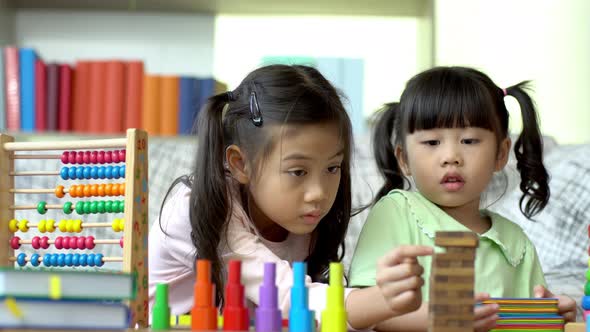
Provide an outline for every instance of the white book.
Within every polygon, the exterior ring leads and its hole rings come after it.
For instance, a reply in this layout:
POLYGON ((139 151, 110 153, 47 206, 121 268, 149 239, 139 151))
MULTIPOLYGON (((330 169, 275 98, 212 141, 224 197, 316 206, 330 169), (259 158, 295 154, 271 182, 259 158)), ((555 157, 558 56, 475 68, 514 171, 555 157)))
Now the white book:
POLYGON ((124 305, 120 303, 115 303, 88 301, 62 300, 57 301, 37 299, 0 298, 0 328, 31 328, 54 329, 94 329, 98 330, 103 329, 126 329, 129 325, 129 318, 130 314, 128 308, 124 305))
POLYGON ((0 268, 0 297, 38 298, 45 299, 102 300, 126 300, 135 298, 136 292, 135 278, 132 274, 111 272, 44 270, 23 270, 8 268, 0 268))

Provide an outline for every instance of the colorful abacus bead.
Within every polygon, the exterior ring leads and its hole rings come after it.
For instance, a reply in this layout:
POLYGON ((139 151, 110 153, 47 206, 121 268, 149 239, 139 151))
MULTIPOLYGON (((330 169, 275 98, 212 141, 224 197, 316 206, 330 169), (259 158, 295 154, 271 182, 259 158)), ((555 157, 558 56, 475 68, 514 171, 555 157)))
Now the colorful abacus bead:
POLYGON ((20 253, 17 257, 17 264, 22 267, 26 265, 26 254, 24 253, 20 253))
POLYGON ((55 189, 55 196, 59 198, 63 198, 65 196, 64 187, 61 185, 57 185, 55 189))
POLYGON ((16 236, 15 236, 11 238, 10 243, 10 247, 15 250, 20 248, 21 244, 20 243, 20 238, 16 236))
POLYGON ((40 244, 41 248, 46 249, 50 248, 49 247, 49 238, 46 236, 42 236, 40 239, 40 244))
POLYGON ((34 249, 39 249, 41 248, 40 243, 40 237, 38 236, 34 236, 32 239, 31 244, 34 249))
POLYGON ((40 257, 40 255, 36 253, 35 253, 33 254, 32 255, 30 261, 32 265, 32 266, 36 267, 40 265, 39 259, 40 257))
POLYGON ((28 225, 28 221, 27 219, 23 219, 19 221, 18 225, 18 229, 22 232, 28 232, 29 228, 28 225))
POLYGON ((47 208, 46 207, 47 203, 44 201, 40 201, 37 206, 37 211, 38 213, 43 215, 47 212, 47 208))
POLYGON ((18 225, 18 220, 14 219, 11 219, 8 224, 9 231, 13 233, 17 232, 19 230, 18 225))

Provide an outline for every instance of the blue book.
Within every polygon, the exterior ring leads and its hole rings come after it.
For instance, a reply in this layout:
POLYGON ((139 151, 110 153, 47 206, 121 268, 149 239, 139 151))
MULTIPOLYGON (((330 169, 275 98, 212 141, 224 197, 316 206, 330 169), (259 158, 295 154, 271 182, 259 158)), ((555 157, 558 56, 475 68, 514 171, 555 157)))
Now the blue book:
POLYGON ((200 81, 199 94, 199 109, 201 109, 207 102, 208 98, 214 95, 215 93, 215 80, 212 78, 204 78, 199 80, 200 81))
POLYGON ((0 328, 49 329, 69 329, 118 330, 125 329, 129 326, 130 314, 128 307, 119 302, 84 301, 64 300, 32 299, 27 299, 7 297, 0 297, 0 328))
POLYGON ((19 48, 20 80, 21 87, 20 92, 21 118, 21 130, 27 132, 34 131, 36 127, 35 118, 35 62, 37 58, 35 50, 31 48, 19 48))
POLYGON ((5 83, 5 72, 4 53, 4 49, 0 47, 0 132, 6 130, 6 109, 5 88, 6 90, 5 83))
POLYGON ((200 108, 199 102, 200 82, 198 79, 191 77, 181 77, 180 80, 179 105, 178 130, 180 135, 187 135, 194 134, 196 130, 195 121, 200 108))

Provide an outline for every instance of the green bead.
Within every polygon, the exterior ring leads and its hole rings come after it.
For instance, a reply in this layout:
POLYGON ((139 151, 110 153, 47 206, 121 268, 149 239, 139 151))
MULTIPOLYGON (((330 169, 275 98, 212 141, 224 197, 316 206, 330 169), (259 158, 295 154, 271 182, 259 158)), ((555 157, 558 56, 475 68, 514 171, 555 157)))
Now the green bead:
POLYGON ((91 201, 90 207, 90 211, 92 214, 96 214, 98 211, 98 203, 97 201, 93 201, 92 203, 91 201))
POLYGON ((37 209, 38 213, 43 215, 44 214, 47 212, 46 206, 46 202, 44 201, 40 201, 37 206, 37 209))
POLYGON ((122 200, 120 202, 120 212, 123 213, 124 213, 125 207, 125 202, 126 201, 122 200))
POLYGON ((584 288, 584 293, 586 296, 590 296, 590 282, 586 282, 584 288))
POLYGON ((120 211, 120 206, 119 201, 114 201, 113 204, 113 212, 115 213, 119 213, 120 211))
POLYGON ((84 202, 80 202, 82 201, 75 203, 75 210, 79 215, 83 215, 84 213, 84 202))
POLYGON ((106 209, 105 208, 105 202, 103 201, 99 201, 98 204, 98 213, 105 213, 106 209))
POLYGON ((64 202, 63 208, 63 212, 66 214, 71 214, 72 212, 72 203, 70 202, 66 202, 65 204, 64 202))
POLYGON ((85 214, 90 214, 91 210, 90 209, 91 205, 90 202, 84 202, 84 204, 83 209, 85 214))
POLYGON ((109 200, 105 202, 105 208, 108 213, 112 213, 113 211, 113 201, 109 200))

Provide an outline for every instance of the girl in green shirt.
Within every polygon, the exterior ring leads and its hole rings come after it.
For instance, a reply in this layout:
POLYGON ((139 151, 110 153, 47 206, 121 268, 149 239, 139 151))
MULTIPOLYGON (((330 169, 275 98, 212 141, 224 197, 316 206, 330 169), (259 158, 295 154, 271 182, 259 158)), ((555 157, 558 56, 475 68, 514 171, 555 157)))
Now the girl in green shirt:
MULTIPOLYGON (((479 243, 475 263, 475 292, 486 292, 479 295, 478 301, 488 296, 499 297, 555 297, 546 287, 543 274, 534 246, 520 227, 501 216, 480 208, 480 200, 494 173, 502 170, 508 161, 511 142, 508 129, 509 116, 504 101, 504 96, 511 95, 519 102, 523 121, 523 128, 514 145, 523 195, 520 201, 520 209, 526 217, 531 218, 545 207, 549 199, 548 174, 542 162, 542 142, 535 109, 532 100, 526 92, 527 81, 504 89, 497 87, 488 76, 474 69, 459 67, 437 67, 419 74, 409 81, 398 103, 388 105, 378 120, 374 135, 374 150, 377 162, 385 183, 376 197, 374 206, 363 228, 351 265, 350 282, 351 286, 381 286, 375 275, 377 259, 393 247, 401 245, 434 245, 435 231, 472 231, 479 235, 479 243), (418 191, 408 191, 412 182, 418 191)), ((426 331, 428 304, 423 302, 417 311, 388 321, 380 327, 386 330, 426 331)), ((476 308, 476 329, 483 331, 493 327, 496 319, 497 306, 476 308)), ((423 301, 428 302, 431 256, 417 258, 424 269, 422 295, 423 301)), ((567 297, 559 297, 559 312, 569 321, 575 319, 575 302, 567 297)))

